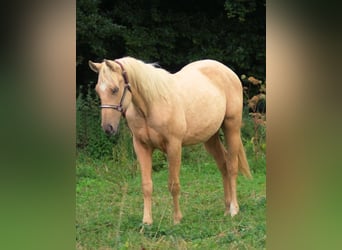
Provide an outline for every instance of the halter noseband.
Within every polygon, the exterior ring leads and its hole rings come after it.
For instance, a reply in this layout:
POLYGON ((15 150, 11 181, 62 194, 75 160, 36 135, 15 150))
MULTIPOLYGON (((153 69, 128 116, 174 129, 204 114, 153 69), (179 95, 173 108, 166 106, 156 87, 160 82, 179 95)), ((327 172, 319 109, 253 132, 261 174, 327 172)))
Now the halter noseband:
POLYGON ((126 111, 123 107, 124 98, 125 98, 127 91, 127 89, 130 93, 131 91, 130 85, 128 81, 127 72, 125 71, 123 66, 119 61, 115 60, 116 63, 119 64, 120 67, 122 71, 122 75, 124 79, 124 83, 125 83, 123 94, 120 101, 119 105, 115 105, 105 104, 98 106, 101 108, 111 108, 118 111, 125 117, 125 113, 126 111))

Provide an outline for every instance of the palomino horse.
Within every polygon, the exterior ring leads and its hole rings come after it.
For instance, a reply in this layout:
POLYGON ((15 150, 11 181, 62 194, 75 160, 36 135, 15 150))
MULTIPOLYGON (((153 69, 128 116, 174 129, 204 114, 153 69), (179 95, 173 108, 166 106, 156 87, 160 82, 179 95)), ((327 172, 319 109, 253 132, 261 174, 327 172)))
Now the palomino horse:
POLYGON ((152 224, 152 216, 151 199, 153 187, 152 178, 152 153, 156 148, 166 153, 169 166, 168 188, 173 197, 174 211, 174 224, 179 223, 183 217, 179 206, 180 184, 179 178, 182 146, 195 144, 203 142, 208 152, 213 156, 222 175, 224 189, 225 215, 230 214, 232 217, 238 213, 239 209, 236 190, 238 169, 247 177, 251 177, 249 167, 241 139, 240 131, 242 120, 242 111, 243 99, 241 82, 235 73, 224 65, 214 60, 202 60, 191 63, 182 68, 179 72, 172 74, 162 69, 130 57, 125 57, 114 61, 105 59, 102 63, 96 63, 89 61, 90 68, 99 74, 97 84, 95 89, 101 100, 102 116, 102 129, 109 134, 115 134, 118 129, 119 121, 121 116, 125 117, 133 136, 134 148, 141 168, 144 203, 143 223, 152 224), (219 128, 222 128, 227 146, 227 152, 219 138, 219 128))

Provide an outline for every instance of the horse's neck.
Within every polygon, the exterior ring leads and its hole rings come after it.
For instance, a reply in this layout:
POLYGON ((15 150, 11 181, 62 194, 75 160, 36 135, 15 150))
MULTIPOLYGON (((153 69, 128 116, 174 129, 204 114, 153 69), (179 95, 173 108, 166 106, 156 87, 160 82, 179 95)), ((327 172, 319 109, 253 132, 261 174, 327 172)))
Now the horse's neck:
POLYGON ((134 107, 139 114, 141 114, 141 116, 146 117, 148 113, 148 104, 146 102, 138 92, 134 89, 132 89, 132 102, 134 107))
MULTIPOLYGON (((168 104, 166 103, 172 103, 173 98, 177 98, 173 93, 173 92, 168 93, 167 97, 165 96, 159 99, 157 98, 153 101, 152 101, 146 96, 140 93, 134 85, 132 87, 131 85, 132 95, 132 102, 134 107, 138 113, 142 115, 142 117, 146 118, 151 114, 151 110, 152 110, 156 107, 154 106, 159 106, 162 102, 164 106, 168 104)), ((174 80, 171 77, 170 80, 174 80)))

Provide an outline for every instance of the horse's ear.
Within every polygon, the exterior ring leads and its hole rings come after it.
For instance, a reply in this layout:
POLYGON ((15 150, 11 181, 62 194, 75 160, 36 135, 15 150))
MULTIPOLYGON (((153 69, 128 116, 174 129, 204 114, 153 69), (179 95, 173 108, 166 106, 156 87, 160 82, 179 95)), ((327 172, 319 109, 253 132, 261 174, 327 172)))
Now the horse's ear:
POLYGON ((119 65, 113 61, 112 60, 104 59, 104 61, 107 66, 108 67, 113 71, 118 72, 120 69, 119 65))
POLYGON ((100 69, 101 65, 100 63, 95 63, 90 60, 88 62, 89 67, 95 72, 98 73, 100 69))

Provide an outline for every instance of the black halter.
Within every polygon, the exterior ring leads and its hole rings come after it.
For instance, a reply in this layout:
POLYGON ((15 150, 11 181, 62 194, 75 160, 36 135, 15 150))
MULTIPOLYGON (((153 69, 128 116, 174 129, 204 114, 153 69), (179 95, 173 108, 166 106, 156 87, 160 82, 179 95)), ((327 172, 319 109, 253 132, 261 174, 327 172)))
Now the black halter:
POLYGON ((123 67, 123 66, 119 61, 115 60, 116 63, 120 66, 122 71, 122 75, 124 79, 124 83, 125 83, 123 94, 121 98, 120 103, 117 105, 104 104, 99 106, 101 108, 111 108, 118 111, 125 117, 125 113, 126 111, 123 107, 124 98, 125 98, 127 91, 131 92, 130 83, 129 85, 127 74, 123 67))

